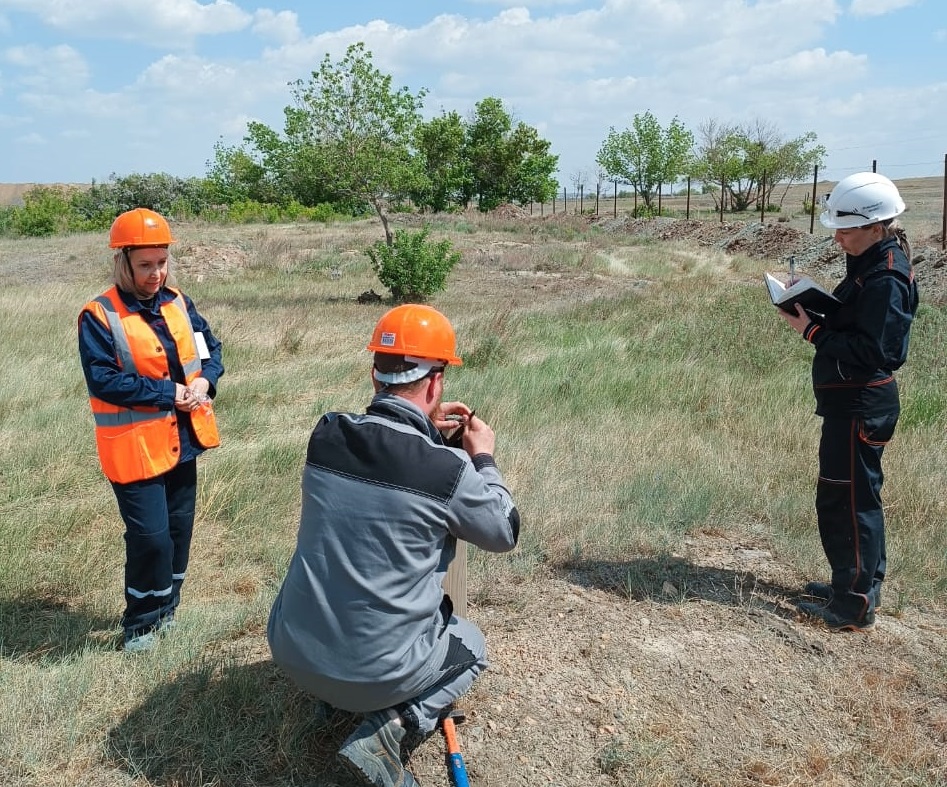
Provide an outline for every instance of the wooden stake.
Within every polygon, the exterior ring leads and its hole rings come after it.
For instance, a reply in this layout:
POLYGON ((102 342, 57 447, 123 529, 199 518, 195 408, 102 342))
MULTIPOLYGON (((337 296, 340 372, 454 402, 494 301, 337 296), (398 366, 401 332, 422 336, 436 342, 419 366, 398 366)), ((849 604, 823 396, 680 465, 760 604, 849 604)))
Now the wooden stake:
POLYGON ((466 542, 458 540, 456 546, 456 553, 448 568, 443 585, 445 592, 452 598, 454 613, 459 617, 466 617, 467 609, 467 546, 466 542))

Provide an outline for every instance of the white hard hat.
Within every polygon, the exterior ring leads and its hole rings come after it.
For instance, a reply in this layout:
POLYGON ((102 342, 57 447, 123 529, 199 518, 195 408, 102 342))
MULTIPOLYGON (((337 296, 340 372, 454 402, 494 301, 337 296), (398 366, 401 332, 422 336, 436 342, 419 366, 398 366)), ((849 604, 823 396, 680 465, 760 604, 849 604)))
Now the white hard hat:
POLYGON ((840 181, 824 201, 820 220, 823 225, 832 229, 857 228, 892 219, 905 211, 905 204, 893 182, 884 176, 871 172, 860 172, 848 176, 840 181))

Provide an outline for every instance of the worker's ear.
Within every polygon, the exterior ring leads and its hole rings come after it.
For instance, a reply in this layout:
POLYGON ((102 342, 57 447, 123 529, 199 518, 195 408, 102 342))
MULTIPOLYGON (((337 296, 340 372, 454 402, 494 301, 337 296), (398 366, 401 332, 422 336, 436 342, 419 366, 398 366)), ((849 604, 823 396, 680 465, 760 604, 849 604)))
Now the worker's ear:
POLYGON ((429 401, 434 401, 438 395, 437 388, 438 384, 443 382, 444 373, 441 371, 432 373, 427 376, 428 385, 427 383, 426 396, 429 401))

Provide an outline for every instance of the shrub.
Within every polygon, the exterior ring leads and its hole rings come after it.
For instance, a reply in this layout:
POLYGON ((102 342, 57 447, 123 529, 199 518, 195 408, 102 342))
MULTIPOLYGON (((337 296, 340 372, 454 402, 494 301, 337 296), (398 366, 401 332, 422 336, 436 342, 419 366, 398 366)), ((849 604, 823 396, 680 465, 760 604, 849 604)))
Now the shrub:
POLYGON ((334 207, 331 203, 321 203, 317 205, 306 209, 305 214, 310 221, 326 223, 341 217, 334 207))
POLYGON ((13 218, 13 227, 16 234, 23 236, 40 237, 68 231, 72 222, 72 212, 68 194, 65 189, 56 187, 36 186, 24 195, 24 206, 14 209, 13 218))
POLYGON ((452 243, 446 239, 436 242, 428 242, 430 227, 426 227, 415 233, 404 230, 396 230, 392 245, 379 241, 366 251, 380 281, 389 290, 395 301, 425 301, 433 294, 444 289, 448 274, 460 259, 460 253, 453 250, 452 243))

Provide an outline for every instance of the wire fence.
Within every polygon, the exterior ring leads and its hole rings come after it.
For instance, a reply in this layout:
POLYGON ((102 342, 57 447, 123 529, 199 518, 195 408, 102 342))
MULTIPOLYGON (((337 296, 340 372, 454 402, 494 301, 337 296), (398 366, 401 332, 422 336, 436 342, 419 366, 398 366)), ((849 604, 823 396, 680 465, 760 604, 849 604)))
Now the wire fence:
MULTIPOLYGON (((659 187, 648 204, 625 183, 618 181, 602 181, 588 193, 581 184, 571 192, 565 187, 549 203, 531 203, 528 210, 541 216, 559 213, 596 216, 611 215, 616 217, 621 213, 680 216, 686 219, 710 220, 712 216, 721 223, 736 214, 727 207, 727 182, 716 183, 711 186, 688 179, 672 186, 663 194, 666 184, 659 187)), ((813 234, 820 197, 830 192, 832 184, 855 171, 821 170, 817 165, 813 170, 811 182, 766 184, 764 175, 758 191, 772 190, 772 194, 779 195, 779 204, 774 206, 770 199, 758 199, 754 196, 749 201, 758 205, 759 221, 765 221, 767 213, 780 210, 785 199, 800 200, 809 224, 808 231, 813 234)), ((944 155, 943 174, 930 176, 930 194, 925 194, 923 201, 925 212, 939 217, 941 250, 947 249, 947 154, 944 155)), ((877 159, 871 162, 871 171, 885 174, 897 183, 896 172, 887 173, 879 169, 877 159)), ((751 211, 743 211, 739 217, 744 218, 751 211)))

